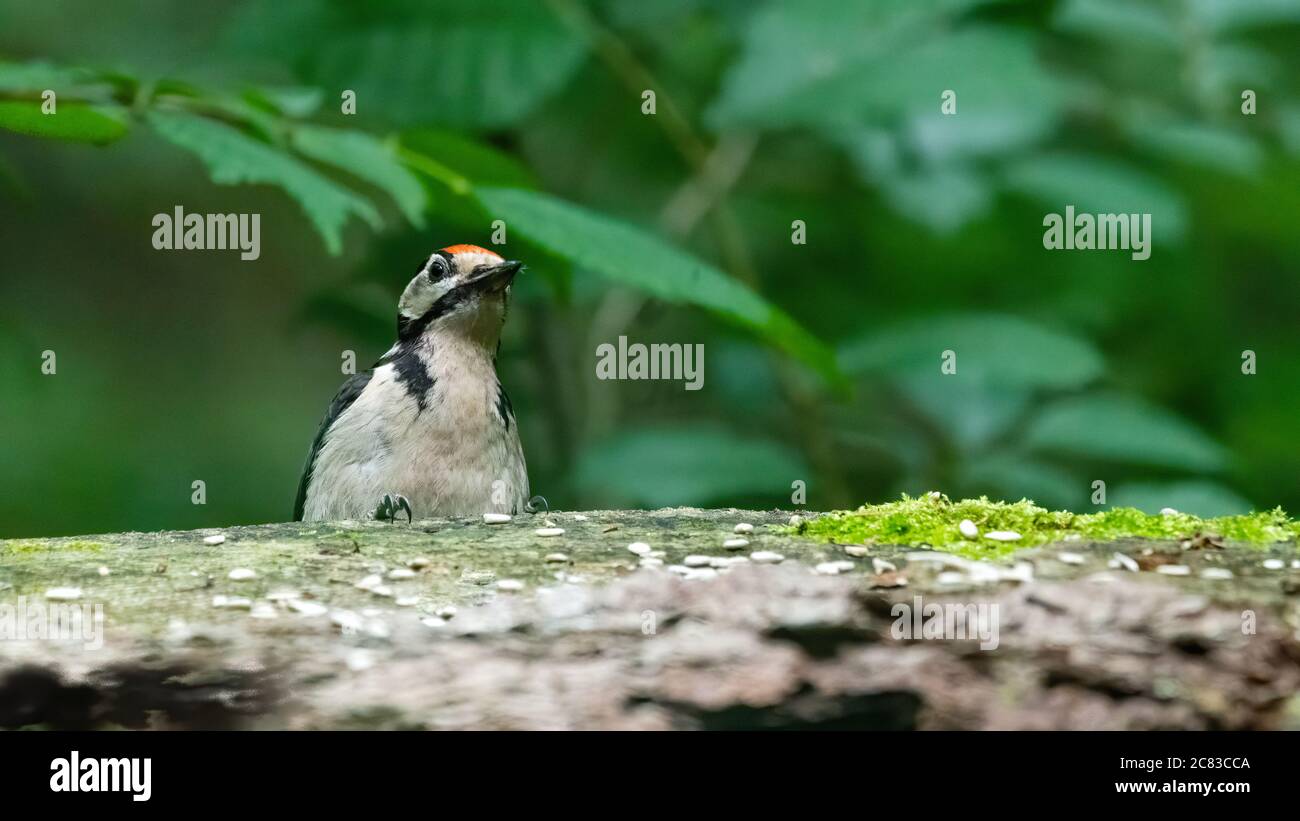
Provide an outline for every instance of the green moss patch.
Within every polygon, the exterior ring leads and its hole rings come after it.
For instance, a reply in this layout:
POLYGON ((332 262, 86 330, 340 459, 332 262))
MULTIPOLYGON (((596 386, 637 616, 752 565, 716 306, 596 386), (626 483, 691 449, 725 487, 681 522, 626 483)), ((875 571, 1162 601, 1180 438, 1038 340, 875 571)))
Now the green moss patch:
POLYGON ((865 505, 856 510, 829 513, 795 527, 785 528, 785 532, 832 542, 926 546, 975 558, 1004 556, 1022 548, 1078 538, 1102 541, 1126 538, 1183 539, 1204 535, 1231 541, 1260 545, 1297 540, 1300 535, 1300 523, 1290 519, 1281 508, 1264 512, 1204 519, 1189 514, 1151 515, 1133 508, 1117 508, 1096 513, 1078 514, 1067 511, 1050 511, 1027 500, 1012 503, 991 501, 985 497, 954 501, 938 493, 912 498, 904 494, 900 500, 878 505, 865 505), (964 538, 959 527, 963 520, 969 520, 980 530, 977 538, 964 538), (1013 541, 995 541, 985 536, 994 531, 1014 532, 1022 537, 1013 541))
POLYGON ((105 547, 104 543, 82 540, 63 541, 55 540, 48 541, 22 541, 0 542, 0 555, 20 555, 56 552, 101 552, 105 547))

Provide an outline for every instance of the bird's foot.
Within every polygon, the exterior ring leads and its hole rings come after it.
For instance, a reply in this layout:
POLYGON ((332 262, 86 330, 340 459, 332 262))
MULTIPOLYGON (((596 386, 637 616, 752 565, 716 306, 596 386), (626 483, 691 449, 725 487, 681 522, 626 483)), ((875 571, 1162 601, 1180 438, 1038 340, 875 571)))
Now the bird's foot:
POLYGON ((537 495, 532 497, 525 503, 524 508, 527 513, 532 514, 537 514, 538 512, 549 513, 549 505, 544 496, 537 495))
POLYGON ((410 504, 406 497, 395 493, 385 493, 373 514, 374 519, 396 522, 399 514, 405 512, 409 524, 413 518, 410 504))

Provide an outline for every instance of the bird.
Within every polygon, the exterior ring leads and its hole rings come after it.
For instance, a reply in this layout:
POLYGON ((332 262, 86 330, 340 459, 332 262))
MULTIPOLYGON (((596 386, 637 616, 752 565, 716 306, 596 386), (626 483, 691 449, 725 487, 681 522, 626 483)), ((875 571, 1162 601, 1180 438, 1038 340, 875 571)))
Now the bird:
POLYGON ((395 522, 404 514, 406 519, 524 513, 530 496, 527 469, 512 405, 495 369, 513 281, 524 265, 478 246, 462 244, 439 249, 423 261, 398 301, 397 341, 369 370, 351 375, 334 397, 311 445, 293 506, 295 522, 370 518, 395 522))

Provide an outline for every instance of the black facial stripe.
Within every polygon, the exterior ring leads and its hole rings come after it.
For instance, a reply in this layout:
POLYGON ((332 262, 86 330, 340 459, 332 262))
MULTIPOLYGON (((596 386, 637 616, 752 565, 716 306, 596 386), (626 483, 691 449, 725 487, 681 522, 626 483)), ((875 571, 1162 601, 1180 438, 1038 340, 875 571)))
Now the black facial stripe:
POLYGON ((461 288, 454 288, 442 296, 419 318, 412 319, 400 314, 398 318, 398 332, 399 340, 406 340, 419 336, 432 322, 449 313, 474 295, 469 289, 461 288))

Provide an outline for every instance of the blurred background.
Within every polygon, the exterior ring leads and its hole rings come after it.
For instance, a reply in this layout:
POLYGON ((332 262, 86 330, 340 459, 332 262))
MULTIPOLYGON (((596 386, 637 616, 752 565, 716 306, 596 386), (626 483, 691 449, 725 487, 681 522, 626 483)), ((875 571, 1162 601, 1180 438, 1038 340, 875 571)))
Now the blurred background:
POLYGON ((344 350, 364 369, 393 342, 396 295, 432 249, 459 242, 492 246, 494 220, 507 231, 502 253, 531 266, 516 288, 499 364, 518 416, 534 491, 561 509, 681 504, 791 507, 800 481, 808 509, 834 509, 934 489, 1094 510, 1094 482, 1105 482, 1105 504, 1217 514, 1300 504, 1300 340, 1295 309, 1300 302, 1300 2, 1265 0, 986 2, 975 0, 540 0, 50 3, 0 2, 0 538, 285 521, 308 446, 342 375, 344 350), (234 251, 155 251, 151 219, 178 206, 195 213, 261 213, 261 258, 244 263, 234 251), (1152 255, 1043 249, 1043 216, 1078 211, 1153 214, 1152 255), (596 379, 596 346, 629 341, 704 344, 704 386, 596 379), (39 114, 42 90, 57 89, 57 116, 39 114), (940 374, 942 351, 956 352, 957 374, 940 374), (955 91, 956 115, 940 113, 944 91, 955 91), (57 373, 42 374, 43 351, 56 353, 57 373), (1243 351, 1254 351, 1257 373, 1243 374, 1243 351), (192 504, 194 481, 205 482, 206 504, 192 504), (355 92, 355 115, 341 112, 344 91, 355 92))

